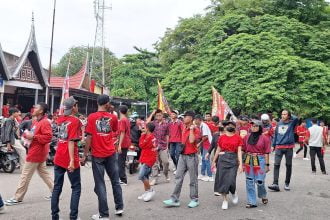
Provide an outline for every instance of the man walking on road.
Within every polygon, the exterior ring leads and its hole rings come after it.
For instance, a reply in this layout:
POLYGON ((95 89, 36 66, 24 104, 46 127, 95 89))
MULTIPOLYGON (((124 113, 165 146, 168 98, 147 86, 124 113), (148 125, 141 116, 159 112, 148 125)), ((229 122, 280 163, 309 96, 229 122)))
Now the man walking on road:
POLYGON ((119 107, 120 116, 119 127, 119 141, 117 150, 118 152, 118 162, 119 170, 120 184, 125 185, 127 185, 126 166, 126 160, 128 149, 131 145, 130 128, 130 122, 127 117, 128 108, 124 105, 123 105, 119 107))
MULTIPOLYGON (((51 125, 46 115, 48 109, 48 105, 44 103, 39 103, 36 107, 32 115, 37 117, 37 120, 33 126, 31 132, 25 133, 25 138, 31 141, 31 142, 26 160, 20 179, 16 192, 13 198, 5 201, 6 205, 14 205, 22 203, 22 202, 27 191, 31 179, 35 171, 37 170, 39 175, 43 180, 46 184, 51 192, 53 191, 53 181, 51 178, 46 166, 46 161, 49 150, 49 146, 52 138, 52 132, 51 125)), ((49 200, 51 197, 44 197, 49 200)))
POLYGON ((294 136, 295 128, 298 123, 298 118, 291 115, 290 111, 286 110, 282 110, 281 121, 277 125, 275 132, 273 144, 272 144, 275 150, 274 178, 272 185, 268 186, 269 189, 275 191, 280 191, 279 184, 278 185, 280 167, 281 161, 284 154, 286 159, 286 174, 285 185, 284 189, 289 192, 290 188, 289 185, 291 180, 292 168, 293 149, 295 146, 295 141, 294 136))
POLYGON ((312 119, 312 125, 313 126, 308 129, 308 141, 310 148, 311 165, 313 174, 314 173, 316 173, 315 158, 316 154, 318 157, 322 174, 327 174, 326 172, 324 160, 324 153, 326 149, 326 140, 323 132, 323 128, 322 127, 317 125, 317 121, 316 119, 312 119))
POLYGON ((92 167, 95 184, 94 190, 98 198, 98 205, 99 213, 92 216, 92 219, 97 220, 109 220, 109 210, 107 200, 107 195, 104 177, 105 170, 111 181, 115 205, 115 215, 122 215, 124 206, 122 195, 122 190, 119 181, 118 163, 116 157, 115 141, 114 138, 118 129, 118 118, 113 114, 109 113, 110 108, 111 108, 109 95, 100 95, 97 99, 98 107, 98 111, 89 115, 87 121, 86 132, 87 136, 86 140, 86 144, 84 152, 84 156, 81 161, 84 162, 89 153, 91 147, 92 159, 92 167))
POLYGON ((184 116, 184 127, 182 136, 182 140, 183 148, 178 163, 177 172, 175 178, 175 187, 170 199, 162 202, 168 207, 177 207, 181 205, 179 199, 185 175, 188 171, 190 178, 190 197, 191 201, 188 205, 189 208, 194 208, 199 205, 198 194, 198 147, 197 145, 201 138, 201 134, 199 129, 194 125, 193 126, 193 122, 195 115, 193 111, 187 111, 184 116))

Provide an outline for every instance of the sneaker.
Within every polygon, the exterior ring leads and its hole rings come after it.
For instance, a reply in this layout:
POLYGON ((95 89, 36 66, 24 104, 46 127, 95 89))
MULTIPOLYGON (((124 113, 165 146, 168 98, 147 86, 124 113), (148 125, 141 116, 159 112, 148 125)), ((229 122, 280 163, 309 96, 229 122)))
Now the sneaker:
POLYGON ((189 208, 195 208, 195 207, 199 206, 199 201, 193 200, 192 199, 188 205, 189 208))
POLYGON ((209 181, 209 177, 208 176, 204 176, 201 180, 207 182, 209 181))
POLYGON ((267 187, 269 188, 269 189, 274 191, 279 192, 280 190, 278 185, 277 184, 273 184, 267 187))
POLYGON ((161 174, 160 173, 156 176, 161 177, 161 174))
POLYGON ((20 204, 23 202, 21 201, 17 201, 16 199, 12 198, 8 200, 7 199, 4 203, 8 206, 11 206, 20 204))
POLYGON ((6 209, 5 211, 5 206, 4 204, 1 208, 0 206, 0 214, 1 214, 5 213, 6 209))
POLYGON ((311 171, 313 172, 311 173, 316 175, 316 171, 311 171))
POLYGON ((296 159, 297 155, 294 151, 293 156, 294 159, 295 157, 296 159))
POLYGON ((311 160, 308 158, 303 158, 303 160, 307 161, 311 160))
POLYGON ((179 207, 180 206, 180 202, 178 202, 180 201, 176 202, 171 199, 168 200, 166 200, 162 202, 166 205, 164 206, 171 207, 179 207))
POLYGON ((227 210, 228 208, 228 201, 224 200, 222 204, 222 208, 223 210, 227 210))
POLYGON ((175 172, 174 170, 173 175, 176 175, 176 171, 175 172))
POLYGON ((198 180, 201 180, 206 177, 203 175, 198 175, 198 180))
POLYGON ((50 196, 45 196, 44 199, 48 201, 50 201, 52 197, 52 195, 48 195, 50 196))
POLYGON ((119 210, 115 210, 115 215, 120 216, 122 216, 123 212, 124 213, 123 209, 117 209, 119 210))
POLYGON ((103 217, 98 214, 96 214, 91 217, 93 220, 109 220, 109 217, 103 217))
POLYGON ((324 175, 328 175, 326 171, 323 171, 322 174, 324 175))
POLYGON ((173 172, 177 171, 176 170, 175 166, 173 169, 173 172))
POLYGON ((152 179, 150 182, 151 187, 152 186, 157 185, 157 183, 156 179, 152 179))
POLYGON ((152 188, 151 190, 147 192, 143 199, 145 202, 148 202, 152 200, 155 195, 155 192, 152 188))
POLYGON ((147 191, 145 191, 142 195, 138 196, 138 200, 143 200, 145 196, 147 193, 147 191))
POLYGON ((233 194, 232 195, 232 203, 236 205, 237 203, 238 205, 238 201, 239 201, 237 193, 233 194))
POLYGON ((120 185, 127 186, 127 182, 124 182, 120 180, 120 185))
POLYGON ((209 182, 214 182, 214 180, 215 182, 214 177, 209 177, 209 182))
POLYGON ((169 176, 165 176, 166 181, 169 182, 170 182, 170 177, 169 176))
POLYGON ((214 195, 217 196, 221 196, 221 193, 217 192, 214 192, 214 195))
POLYGON ((285 184, 284 188, 286 191, 290 191, 290 188, 288 184, 285 184))

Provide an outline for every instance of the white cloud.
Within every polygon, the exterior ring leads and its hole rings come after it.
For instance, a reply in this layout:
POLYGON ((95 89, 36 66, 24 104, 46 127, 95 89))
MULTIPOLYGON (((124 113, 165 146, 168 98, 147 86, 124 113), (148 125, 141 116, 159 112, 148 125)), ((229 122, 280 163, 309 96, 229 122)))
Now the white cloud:
MULTIPOLYGON (((156 42, 164 33, 167 27, 173 28, 177 23, 179 17, 189 17, 195 14, 204 12, 204 8, 209 4, 210 0, 105 0, 108 5, 112 4, 112 10, 106 11, 106 24, 105 28, 106 32, 106 45, 118 56, 134 52, 133 46, 152 49, 152 44, 156 42)), ((43 65, 48 68, 53 4, 52 0, 1 0, 0 17, 1 22, 0 43, 5 51, 20 55, 24 49, 30 30, 32 10, 34 11, 35 21, 36 35, 43 65)), ((93 45, 94 40, 95 24, 93 0, 57 0, 54 44, 53 63, 58 62, 62 55, 73 45, 93 45)))

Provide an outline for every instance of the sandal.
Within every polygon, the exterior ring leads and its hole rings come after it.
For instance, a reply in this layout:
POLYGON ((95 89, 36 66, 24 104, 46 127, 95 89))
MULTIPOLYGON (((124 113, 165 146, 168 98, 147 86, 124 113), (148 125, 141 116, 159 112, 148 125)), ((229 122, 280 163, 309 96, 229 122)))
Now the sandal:
POLYGON ((256 205, 248 204, 247 203, 246 208, 256 208, 258 206, 256 205))
POLYGON ((262 201, 262 203, 266 205, 268 203, 268 199, 267 198, 263 198, 262 201))

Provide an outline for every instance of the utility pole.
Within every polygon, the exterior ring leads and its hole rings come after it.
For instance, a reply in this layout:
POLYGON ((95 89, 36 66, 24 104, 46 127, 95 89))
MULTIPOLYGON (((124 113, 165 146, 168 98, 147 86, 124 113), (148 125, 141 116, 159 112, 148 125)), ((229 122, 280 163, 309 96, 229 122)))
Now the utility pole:
POLYGON ((48 73, 49 71, 48 80, 48 84, 49 84, 46 88, 46 90, 45 103, 48 104, 48 100, 50 88, 50 83, 52 67, 52 62, 53 46, 54 30, 55 19, 56 5, 56 0, 54 0, 53 14, 52 27, 51 40, 50 55, 49 66, 48 73))

